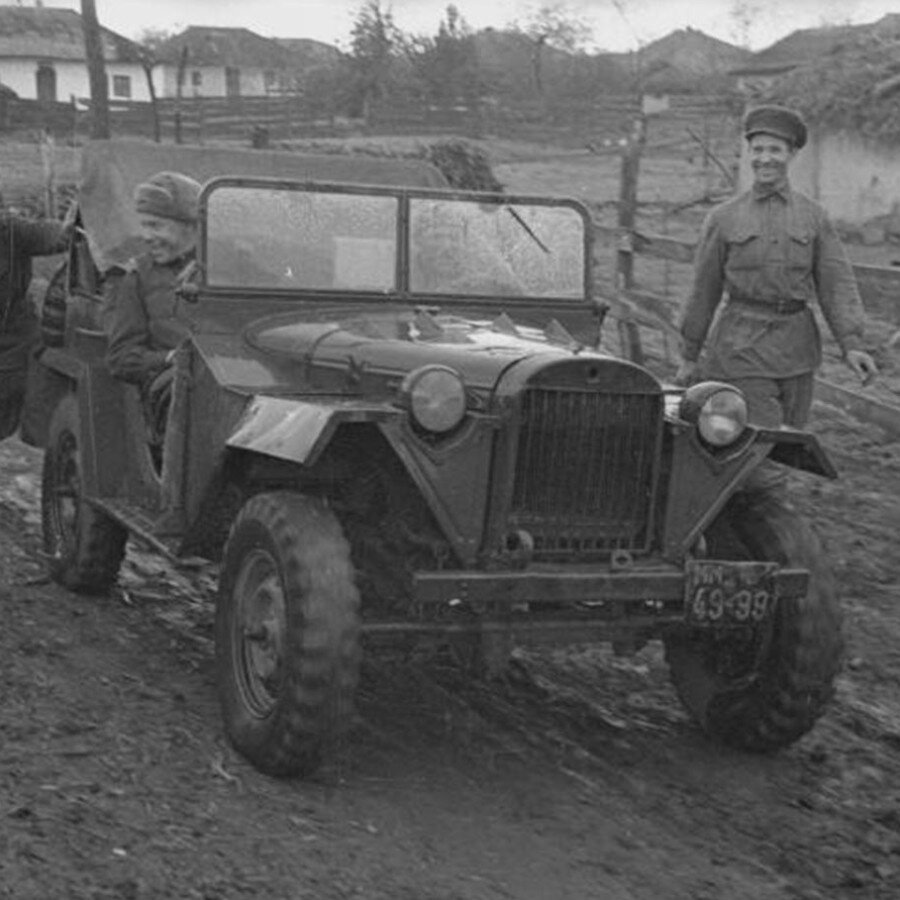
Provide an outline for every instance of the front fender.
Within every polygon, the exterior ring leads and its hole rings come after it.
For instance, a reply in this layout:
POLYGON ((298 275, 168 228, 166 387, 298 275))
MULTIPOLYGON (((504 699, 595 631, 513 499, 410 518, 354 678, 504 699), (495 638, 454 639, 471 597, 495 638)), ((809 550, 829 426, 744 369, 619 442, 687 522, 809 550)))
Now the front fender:
POLYGON ((227 447, 252 451, 256 453, 305 465, 313 465, 340 425, 348 423, 371 422, 385 422, 403 416, 403 412, 385 405, 349 400, 326 399, 313 401, 258 395, 251 400, 233 432, 226 441, 227 447))
POLYGON ((810 433, 790 428, 772 429, 759 428, 757 432, 757 440, 762 444, 768 443, 772 445, 769 454, 769 458, 781 464, 832 479, 838 478, 838 472, 816 436, 810 433))
POLYGON ((815 435, 792 429, 772 429, 749 427, 737 444, 722 451, 712 452, 700 442, 695 428, 680 423, 671 425, 671 465, 664 523, 664 556, 671 561, 681 560, 703 532, 711 523, 753 470, 768 459, 829 478, 835 478, 838 474, 815 435))

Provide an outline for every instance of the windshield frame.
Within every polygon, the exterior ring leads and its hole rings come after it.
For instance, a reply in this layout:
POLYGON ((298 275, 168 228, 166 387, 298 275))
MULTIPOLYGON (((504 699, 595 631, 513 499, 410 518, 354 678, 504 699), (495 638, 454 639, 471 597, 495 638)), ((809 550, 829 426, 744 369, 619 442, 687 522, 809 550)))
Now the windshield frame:
POLYGON ((200 220, 197 254, 199 273, 199 288, 203 294, 222 297, 264 296, 269 299, 302 297, 306 299, 327 298, 331 300, 350 296, 355 300, 404 303, 431 302, 444 306, 487 305, 509 305, 581 308, 590 303, 594 291, 592 257, 594 234, 592 217, 585 204, 575 199, 542 195, 486 193, 451 189, 414 188, 318 181, 302 181, 257 177, 224 176, 211 179, 204 184, 199 201, 200 220), (280 287, 264 286, 256 287, 215 285, 208 282, 209 239, 208 214, 211 196, 222 188, 234 188, 384 197, 394 198, 398 205, 395 240, 395 290, 384 291, 359 288, 280 287), (410 217, 411 201, 420 198, 426 200, 442 200, 491 205, 500 207, 539 206, 571 209, 580 217, 582 224, 582 296, 543 296, 432 293, 410 290, 410 217))

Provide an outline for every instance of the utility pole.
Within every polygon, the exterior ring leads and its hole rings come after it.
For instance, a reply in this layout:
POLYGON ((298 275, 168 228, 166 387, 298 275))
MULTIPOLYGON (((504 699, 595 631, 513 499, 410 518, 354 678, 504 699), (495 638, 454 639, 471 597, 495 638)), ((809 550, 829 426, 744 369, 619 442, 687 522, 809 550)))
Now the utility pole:
POLYGON ((103 53, 102 36, 96 10, 95 0, 81 0, 81 11, 82 23, 89 76, 91 107, 91 126, 90 135, 92 139, 110 139, 109 103, 107 78, 103 53))
MULTIPOLYGON (((618 207, 618 224, 620 232, 620 244, 616 254, 616 289, 625 292, 634 287, 634 261, 633 232, 636 222, 638 202, 638 177, 641 157, 646 139, 646 122, 642 112, 634 122, 632 132, 622 151, 620 191, 618 207)), ((630 359, 641 364, 644 360, 639 331, 635 321, 621 320, 619 329, 622 342, 630 359)))

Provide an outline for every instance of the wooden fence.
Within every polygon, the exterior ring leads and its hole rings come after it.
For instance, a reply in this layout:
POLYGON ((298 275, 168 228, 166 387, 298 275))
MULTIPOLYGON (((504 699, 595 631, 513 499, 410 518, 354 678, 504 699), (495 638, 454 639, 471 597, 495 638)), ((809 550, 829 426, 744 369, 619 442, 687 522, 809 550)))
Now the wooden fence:
MULTIPOLYGON (((273 95, 257 97, 217 98, 191 97, 158 99, 157 104, 158 126, 151 103, 111 101, 110 126, 115 135, 155 138, 157 126, 162 140, 172 141, 179 131, 184 142, 199 143, 207 139, 248 139, 262 131, 273 141, 364 132, 372 134, 453 133, 472 136, 496 134, 516 139, 582 145, 598 137, 625 138, 641 109, 633 95, 602 95, 592 100, 579 102, 498 104, 484 103, 474 106, 436 106, 423 103, 375 104, 367 121, 322 115, 320 103, 301 95, 273 95)), ((89 130, 89 109, 85 103, 52 103, 0 96, 0 133, 46 131, 61 140, 86 136, 89 130)), ((685 123, 722 123, 734 118, 730 104, 721 98, 673 99, 671 108, 655 118, 664 130, 667 121, 683 135, 685 123)))

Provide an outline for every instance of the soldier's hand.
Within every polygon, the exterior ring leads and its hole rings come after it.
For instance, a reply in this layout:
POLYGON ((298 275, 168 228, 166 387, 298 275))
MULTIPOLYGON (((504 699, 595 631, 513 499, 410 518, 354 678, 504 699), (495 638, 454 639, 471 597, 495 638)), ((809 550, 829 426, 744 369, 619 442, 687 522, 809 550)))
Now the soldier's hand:
POLYGON ((697 361, 685 361, 681 362, 677 370, 673 379, 675 385, 682 386, 688 386, 695 380, 697 365, 697 361))
POLYGON ((75 230, 78 212, 77 202, 71 201, 60 224, 62 233, 61 240, 65 242, 69 240, 73 234, 75 230))
POLYGON ((174 369, 170 364, 154 377, 148 388, 148 394, 149 398, 152 403, 158 403, 167 393, 171 391, 171 387, 174 377, 174 369))
POLYGON ((878 368, 873 358, 867 352, 859 350, 848 350, 846 356, 845 362, 860 378, 864 386, 868 384, 878 375, 878 368))

